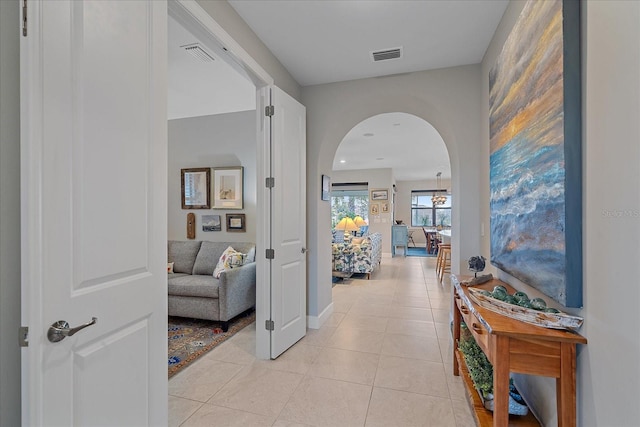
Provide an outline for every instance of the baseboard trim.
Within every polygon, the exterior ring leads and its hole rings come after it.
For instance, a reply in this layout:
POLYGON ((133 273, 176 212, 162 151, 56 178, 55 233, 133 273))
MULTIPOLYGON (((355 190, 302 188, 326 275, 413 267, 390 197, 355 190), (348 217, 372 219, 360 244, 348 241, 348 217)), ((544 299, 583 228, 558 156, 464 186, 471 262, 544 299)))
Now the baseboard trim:
POLYGON ((308 328, 313 329, 318 329, 326 322, 333 312, 333 302, 331 302, 320 314, 319 316, 307 316, 307 322, 308 328))

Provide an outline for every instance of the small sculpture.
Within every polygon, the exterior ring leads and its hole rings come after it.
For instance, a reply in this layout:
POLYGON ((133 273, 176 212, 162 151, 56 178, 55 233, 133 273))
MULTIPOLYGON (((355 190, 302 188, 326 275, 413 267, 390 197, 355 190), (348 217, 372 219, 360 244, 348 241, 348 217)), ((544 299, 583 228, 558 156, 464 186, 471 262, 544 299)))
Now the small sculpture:
POLYGON ((477 273, 480 272, 484 270, 486 265, 484 256, 479 255, 481 256, 475 256, 471 257, 468 261, 469 270, 474 271, 474 278, 477 278, 477 273))

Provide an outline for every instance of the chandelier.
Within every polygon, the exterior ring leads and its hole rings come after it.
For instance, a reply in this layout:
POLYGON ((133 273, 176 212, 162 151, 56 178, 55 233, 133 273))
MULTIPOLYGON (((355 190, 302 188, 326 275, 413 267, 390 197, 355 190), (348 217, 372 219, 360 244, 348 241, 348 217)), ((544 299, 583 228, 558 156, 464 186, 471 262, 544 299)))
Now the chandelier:
POLYGON ((441 176, 442 172, 438 172, 436 176, 436 184, 437 182, 436 188, 432 196, 432 202, 434 206, 437 205, 443 205, 445 204, 447 200, 447 196, 443 193, 440 192, 441 187, 441 176))

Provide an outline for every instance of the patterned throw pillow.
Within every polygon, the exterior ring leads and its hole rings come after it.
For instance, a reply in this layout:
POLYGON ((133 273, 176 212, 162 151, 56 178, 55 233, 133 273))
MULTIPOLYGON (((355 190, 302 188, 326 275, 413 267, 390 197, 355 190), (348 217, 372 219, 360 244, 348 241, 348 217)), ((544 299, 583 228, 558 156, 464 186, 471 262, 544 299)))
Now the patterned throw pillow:
POLYGON ((174 273, 174 262, 169 262, 171 263, 167 263, 167 273, 174 273))
POLYGON ((214 270, 213 275, 215 278, 219 278, 221 273, 225 270, 241 267, 244 263, 245 259, 245 255, 237 251, 230 246, 223 252, 214 270))

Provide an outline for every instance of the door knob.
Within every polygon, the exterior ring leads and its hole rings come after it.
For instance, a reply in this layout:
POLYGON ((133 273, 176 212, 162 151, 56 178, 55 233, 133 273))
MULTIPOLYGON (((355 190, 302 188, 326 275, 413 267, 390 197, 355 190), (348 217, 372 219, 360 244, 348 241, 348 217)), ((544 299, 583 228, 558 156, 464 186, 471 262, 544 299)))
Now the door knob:
POLYGON ((304 254, 308 251, 308 249, 304 247, 301 248, 301 253, 304 254))
POLYGON ((74 328, 70 328, 68 322, 63 320, 58 321, 52 324, 48 330, 47 337, 50 342, 58 342, 62 340, 68 336, 72 336, 79 331, 96 323, 98 318, 92 316, 92 320, 89 322, 74 328))

